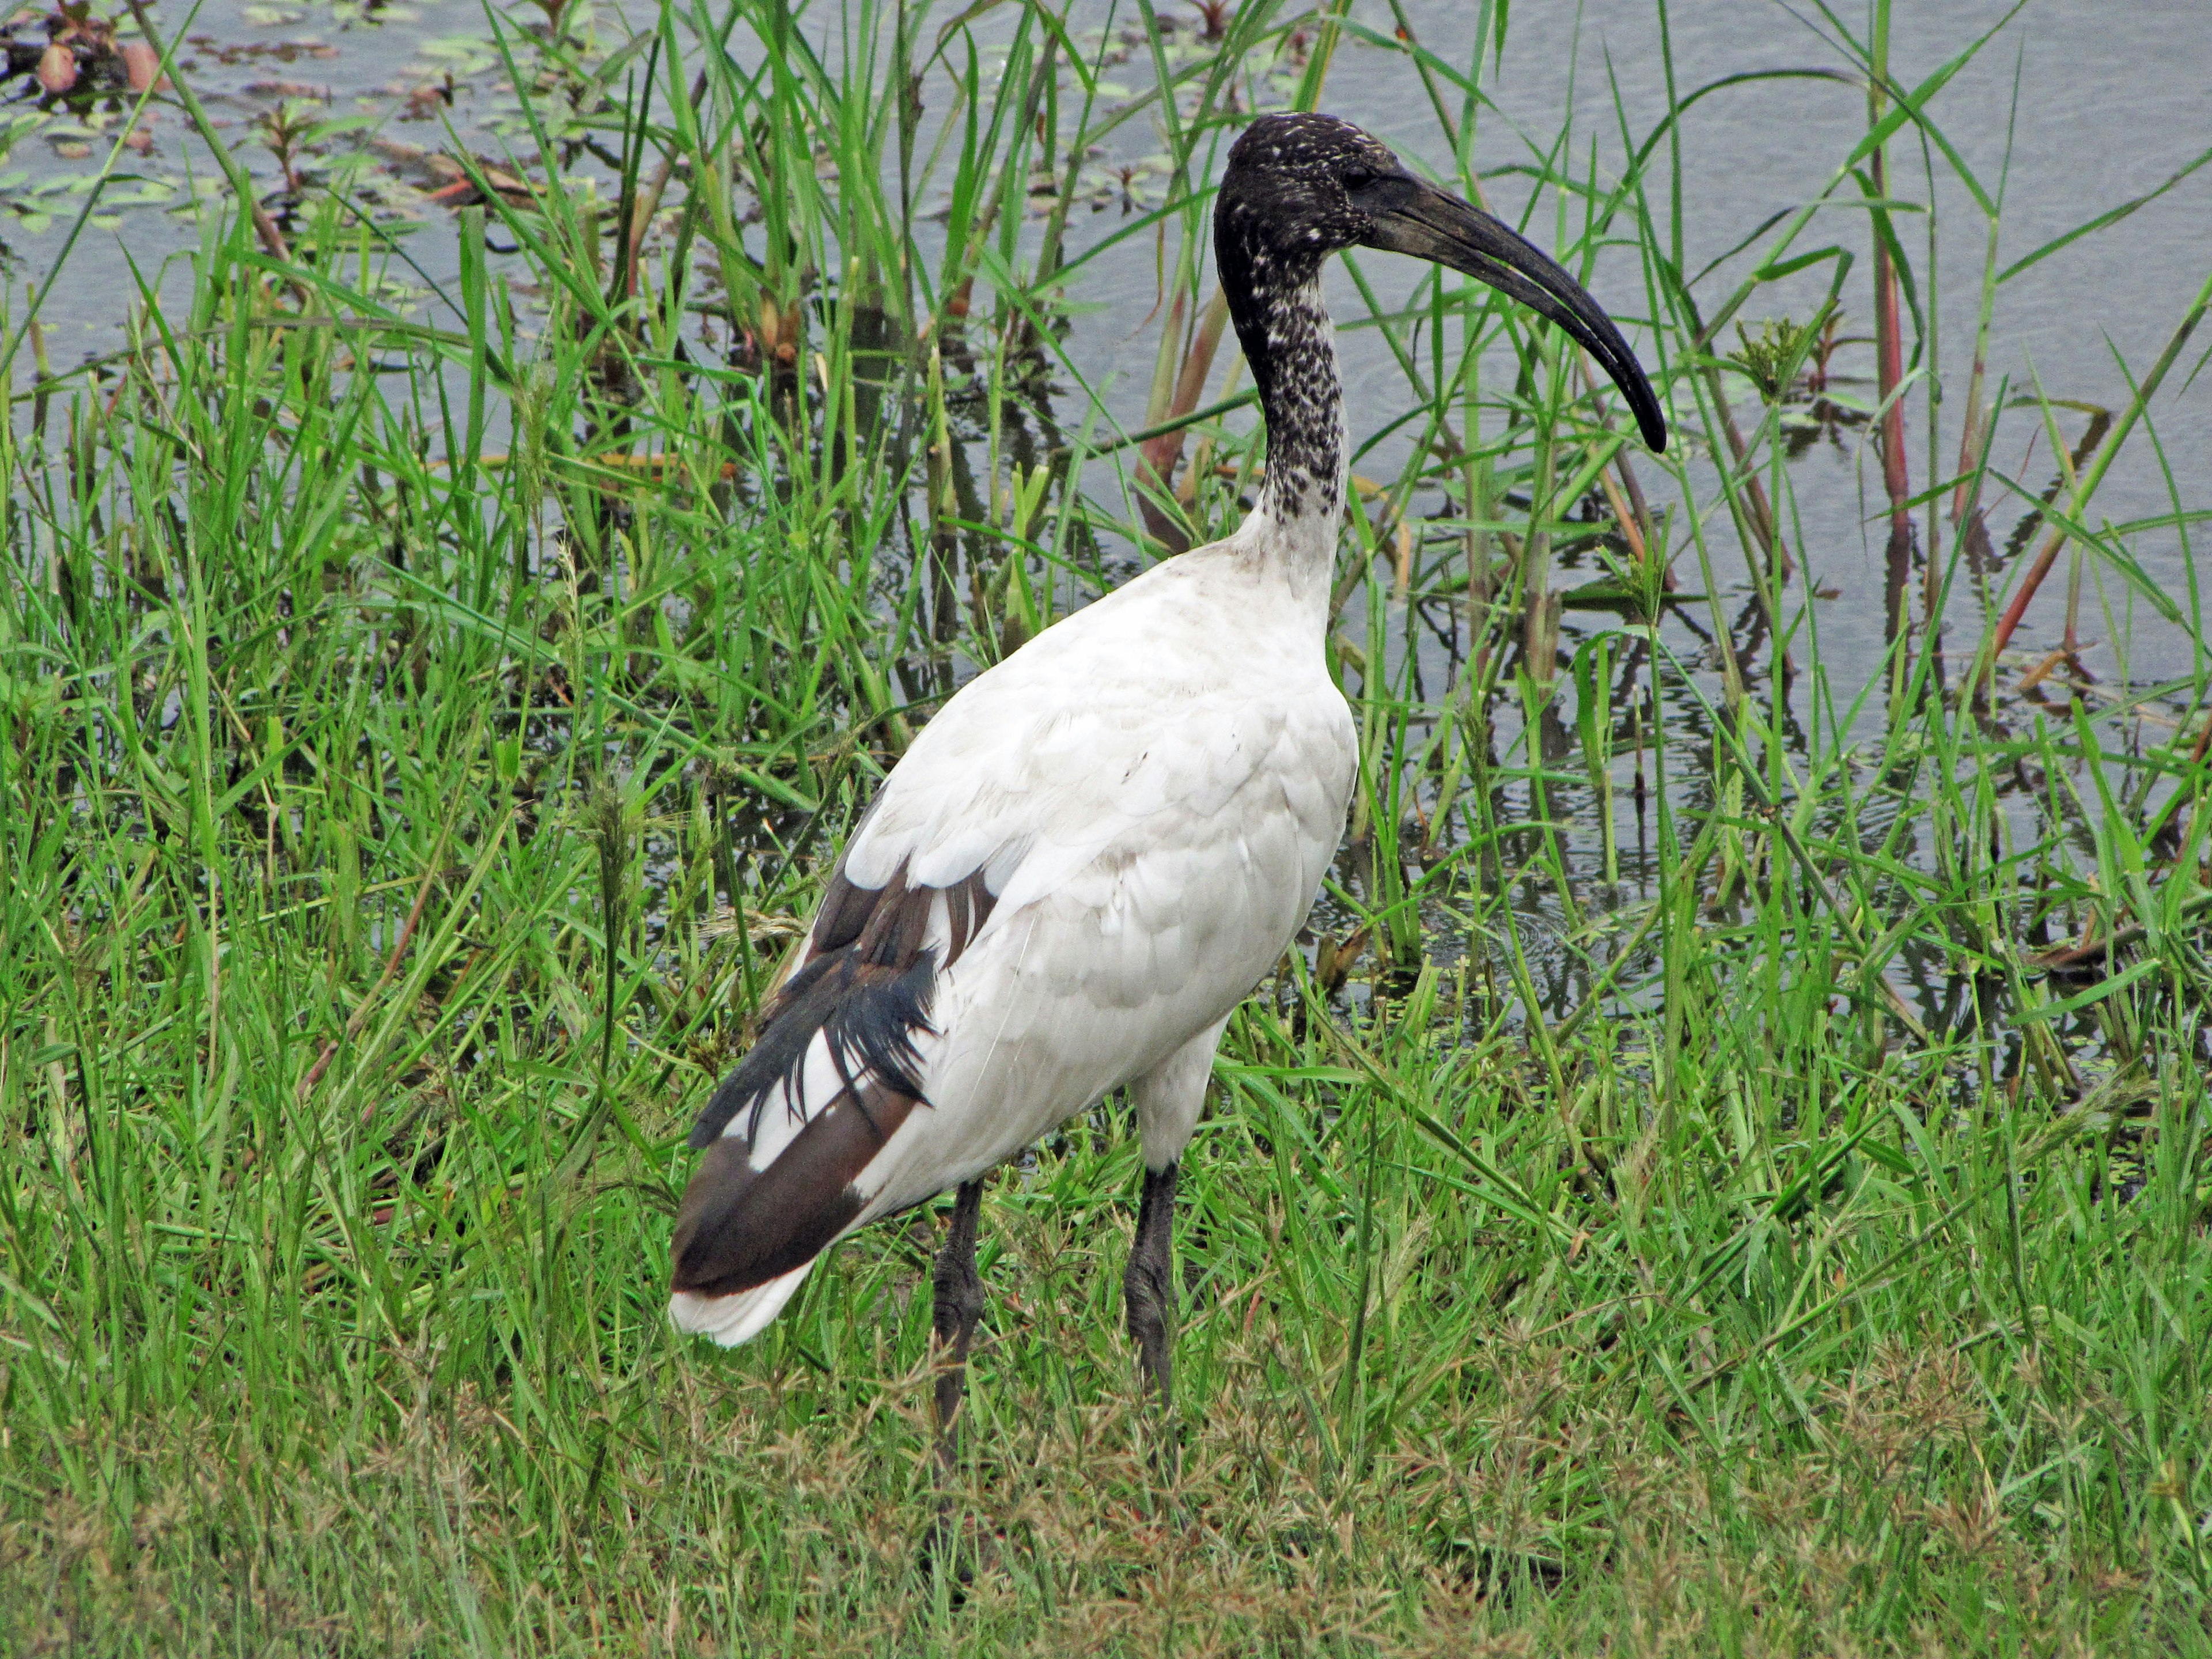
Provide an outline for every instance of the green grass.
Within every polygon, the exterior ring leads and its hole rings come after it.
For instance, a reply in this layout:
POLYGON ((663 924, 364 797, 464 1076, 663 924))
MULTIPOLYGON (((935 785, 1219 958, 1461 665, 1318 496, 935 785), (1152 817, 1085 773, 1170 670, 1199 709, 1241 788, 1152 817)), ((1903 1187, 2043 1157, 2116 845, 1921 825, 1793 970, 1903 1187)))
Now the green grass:
MULTIPOLYGON (((0 633, 0 1642, 10 1652, 2212 1654, 2212 1109, 2207 1099, 2205 639, 2197 593, 2160 591, 2133 550, 2201 519, 2177 457, 2172 513, 2114 529, 2088 508, 2119 445, 2157 446, 2158 386, 2203 305, 2042 519, 2119 639, 2178 629, 2194 678, 2032 702, 2002 618, 2039 542, 1998 566, 1972 557, 1973 509, 2042 489, 1993 467, 2045 422, 2076 443, 2079 414, 1964 366, 1902 386, 1916 435, 1900 644, 1873 686, 1834 683, 1802 570, 1862 529, 1805 520, 1783 457, 1818 328, 1747 330, 1735 362, 1714 355, 1802 258, 1861 307, 1900 290, 1897 362, 1940 367, 1930 237, 1883 204, 1956 173, 1935 86, 1887 88, 1831 192, 1871 198, 1850 244, 1805 245, 1809 211, 1771 230, 1761 274, 1719 300, 1685 280, 1670 201, 1727 183, 1684 176, 1668 136, 1553 135, 1523 155, 1475 96, 1492 60, 1249 0, 1226 21, 1241 60, 1151 27, 1121 76, 1171 79, 1175 100, 1120 101, 1092 38, 1037 9, 987 17, 999 76, 951 13, 785 14, 741 0, 732 22, 677 10, 630 50, 577 59, 509 32, 519 85, 562 92, 625 167, 616 199, 559 183, 461 216, 460 280, 402 317, 385 279, 422 282, 334 191, 311 195, 272 247, 242 216, 210 218, 184 311, 143 296, 128 353, 64 373, 14 317, 0 633), (1061 353, 1099 271, 1080 216, 1023 210, 1032 172, 1091 189, 1086 150, 1157 122, 1170 148, 1164 204, 1097 224, 1157 243, 1169 281, 1151 423, 1178 421, 1240 390, 1206 340, 1204 208, 1231 99, 1324 102, 1331 50, 1394 51, 1436 100, 1437 156, 1536 171, 1535 234, 1573 260, 1603 240, 1640 253, 1646 362, 1663 366, 1682 441, 1630 471, 1551 337, 1437 277, 1362 319, 1401 354, 1405 397, 1354 421, 1420 440, 1349 532, 1338 658, 1366 740, 1362 793, 1316 935, 1235 1018, 1183 1184, 1184 1304, 1174 1419, 1141 1410, 1119 1305, 1138 1164, 1118 1102, 994 1180, 984 1209, 988 1312, 955 1504, 972 1582, 929 1570, 927 1217, 840 1246, 767 1336, 731 1354, 676 1338, 661 1313, 682 1140, 874 782, 954 680, 1129 569, 1147 533, 1230 524, 1260 450, 1237 410, 1184 428, 1187 460, 1121 447, 1061 353), (1570 629, 1541 596, 1576 544, 1647 599, 1674 562, 1700 627, 1570 629), (2061 977, 2033 959, 2087 931, 2116 951, 2061 977), (1456 630, 1450 684, 1414 647, 1425 614, 1456 630), (2010 443, 1959 445, 1991 410, 2010 443)), ((1990 230, 1983 312, 2002 325, 2002 179, 1972 181, 1990 230)), ((1826 24, 1861 72, 1886 61, 1887 9, 1826 24)))

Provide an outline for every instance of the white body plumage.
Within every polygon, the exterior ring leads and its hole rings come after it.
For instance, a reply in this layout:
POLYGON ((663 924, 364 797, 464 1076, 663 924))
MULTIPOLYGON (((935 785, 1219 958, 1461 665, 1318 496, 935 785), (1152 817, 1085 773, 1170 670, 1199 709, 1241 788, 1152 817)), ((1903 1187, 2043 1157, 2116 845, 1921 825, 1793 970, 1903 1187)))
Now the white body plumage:
MULTIPOLYGON (((1356 768, 1356 729, 1322 651, 1336 520, 1286 526, 1257 511, 1231 538, 1166 562, 1046 631, 961 690, 917 736, 846 850, 842 872, 857 888, 933 890, 924 942, 939 962, 926 1029, 912 1039, 922 1098, 854 1180, 863 1204, 841 1232, 977 1176, 1124 1085, 1134 1085, 1148 1167, 1178 1158, 1197 1120, 1214 1048, 1230 1011, 1277 962, 1304 920, 1340 837, 1356 768), (954 954, 951 889, 978 872, 996 899, 981 928, 954 954)), ((816 1032, 794 1079, 771 1094, 748 1146, 748 1164, 764 1170, 844 1083, 825 1030, 816 1032)), ((679 1327, 736 1344, 762 1329, 804 1277, 805 1263, 755 1287, 720 1297, 678 1291, 671 1309, 679 1327)), ((741 1112, 724 1133, 750 1129, 741 1112)))

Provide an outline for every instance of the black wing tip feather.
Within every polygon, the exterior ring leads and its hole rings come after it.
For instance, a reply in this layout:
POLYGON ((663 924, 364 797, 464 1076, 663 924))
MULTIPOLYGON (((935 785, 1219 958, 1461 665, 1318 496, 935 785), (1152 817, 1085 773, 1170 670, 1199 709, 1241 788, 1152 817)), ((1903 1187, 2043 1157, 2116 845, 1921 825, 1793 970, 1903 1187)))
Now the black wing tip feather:
POLYGON ((914 1035, 933 1030, 927 1020, 937 973, 955 963, 987 923, 997 902, 981 869, 941 887, 913 883, 903 860, 883 887, 869 888, 853 884, 840 864, 813 926, 811 957, 776 995, 765 1029, 752 1050, 711 1096, 687 1140, 692 1150, 702 1150, 720 1138, 739 1111, 757 1111, 778 1082, 795 1083, 815 1032, 827 1030, 836 1061, 847 1079, 871 1073, 902 1094, 922 1098, 914 1035), (936 948, 926 944, 934 905, 943 901, 947 934, 941 963, 936 948))
POLYGON ((924 948, 905 970, 889 981, 854 958, 854 946, 807 963, 780 994, 765 1030, 747 1055, 712 1094, 686 1140, 691 1150, 703 1150, 722 1139, 730 1122, 742 1112, 756 1115, 744 1138, 749 1143, 757 1130, 757 1115, 778 1085, 794 1088, 817 1032, 827 1036, 832 1058, 848 1091, 861 1079, 873 1079, 901 1095, 923 1099, 915 1035, 933 1030, 927 1019, 937 974, 933 953, 924 948))
POLYGON ((741 1145, 726 1139, 710 1149, 687 1187, 672 1243, 672 1290, 711 1297, 739 1293, 775 1279, 811 1261, 858 1216, 864 1200, 848 1180, 837 1180, 838 1151, 832 1112, 811 1127, 831 1126, 832 1133, 795 1165, 752 1171, 741 1145))
POLYGON ((682 1199, 673 1242, 673 1289, 712 1297, 741 1293, 803 1266, 854 1222, 866 1205, 857 1178, 925 1097, 916 1036, 928 1031, 938 972, 957 958, 988 920, 995 902, 980 871, 943 888, 909 884, 903 864, 883 889, 858 888, 838 871, 813 930, 812 955, 776 995, 759 1041, 712 1094, 687 1139, 702 1156, 682 1199), (795 1095, 816 1035, 825 1037, 839 1081, 828 1100, 794 1102, 805 1122, 764 1169, 750 1162, 761 1114, 779 1085, 795 1095), (946 904, 944 958, 924 941, 939 898, 946 904), (742 1133, 726 1133, 747 1113, 742 1133))
POLYGON ((820 982, 836 967, 845 953, 817 957, 804 965, 776 994, 764 1029, 740 1063, 720 1084, 706 1103, 686 1141, 690 1150, 703 1151, 722 1137, 726 1126, 741 1111, 756 1110, 775 1085, 795 1078, 827 1010, 806 1017, 820 982))
POLYGON ((702 1159, 686 1188, 678 1212, 672 1254, 673 1290, 712 1297, 740 1293, 804 1266, 851 1225, 866 1206, 856 1179, 918 1103, 872 1081, 844 1091, 813 1117, 765 1170, 753 1169, 745 1144, 731 1136, 718 1139, 702 1159))
POLYGON ((910 967, 886 983, 863 986, 836 1003, 823 1028, 842 1075, 855 1076, 852 1062, 858 1060, 858 1073, 875 1079, 894 1091, 918 1100, 925 1098, 919 1075, 921 1059, 914 1040, 918 1033, 935 1034, 928 1018, 935 988, 936 967, 933 951, 924 948, 910 967))

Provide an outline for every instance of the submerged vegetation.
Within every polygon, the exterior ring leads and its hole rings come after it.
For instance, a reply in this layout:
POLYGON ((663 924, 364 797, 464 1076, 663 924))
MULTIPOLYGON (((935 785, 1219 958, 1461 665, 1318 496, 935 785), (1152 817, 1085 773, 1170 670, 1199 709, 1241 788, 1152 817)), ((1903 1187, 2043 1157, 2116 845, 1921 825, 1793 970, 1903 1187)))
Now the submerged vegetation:
MULTIPOLYGON (((1821 196, 1749 233, 1734 288, 1690 263, 1681 125, 1518 134, 1486 102, 1508 15, 1486 2, 1444 40, 1396 5, 817 7, 736 1, 590 19, 556 3, 488 17, 515 112, 504 156, 439 149, 421 187, 459 240, 450 275, 341 161, 366 135, 299 117, 255 130, 286 187, 264 198, 232 150, 184 285, 144 278, 121 352, 60 365, 17 283, 2 334, 11 404, 0 451, 0 1644, 15 1652, 2212 1653, 2212 1167, 2207 641, 2190 546, 2204 483, 2160 442, 2212 283, 2196 272, 2124 405, 2097 410, 1988 369, 2010 278, 2075 240, 2022 248, 1942 124, 1943 88, 1990 43, 1899 79, 1887 17, 1815 16, 1832 68, 1788 72, 1867 112, 1821 196), (766 1336, 729 1354, 676 1339, 661 1312, 683 1132, 750 1022, 872 786, 957 681, 1139 568, 1234 523, 1265 455, 1209 272, 1206 192, 1243 112, 1325 103, 1334 62, 1380 53, 1435 125, 1408 154, 1476 199, 1511 188, 1534 236, 1601 283, 1674 410, 1678 444, 1652 459, 1556 335, 1449 273, 1348 272, 1339 314, 1395 380, 1355 382, 1356 473, 1334 648, 1364 744, 1358 803, 1310 939, 1234 1019, 1186 1175, 1176 1416, 1140 1410, 1117 1288, 1138 1181, 1133 1130, 1112 1101, 991 1184, 954 1573, 918 1553, 932 1521, 927 1214, 841 1246, 766 1336), (1086 373, 1085 319, 1133 271, 1156 291, 1148 406, 1117 428, 1086 373), (1821 648, 1831 559, 1875 536, 1890 648, 1855 680, 1821 648), (1825 443, 1869 447, 1873 532, 1802 499, 1790 458, 1825 443), (1975 335, 1938 339, 1937 200, 1973 216, 1975 335), (2097 494, 2118 456, 2155 456, 2171 507, 2114 526, 2097 494)), ((225 145, 149 9, 102 27, 133 91, 225 145)), ((1674 110, 1735 93, 1680 65, 1674 110)), ((2132 204, 2084 204, 2090 238, 2132 204)))

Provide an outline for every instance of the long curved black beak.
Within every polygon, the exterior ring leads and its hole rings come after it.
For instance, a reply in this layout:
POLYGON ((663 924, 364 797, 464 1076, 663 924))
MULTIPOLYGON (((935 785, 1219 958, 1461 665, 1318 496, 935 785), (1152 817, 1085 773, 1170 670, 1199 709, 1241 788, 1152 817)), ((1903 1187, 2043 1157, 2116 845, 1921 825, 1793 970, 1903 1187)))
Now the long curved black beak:
POLYGON ((1501 222, 1455 196, 1406 174, 1379 179, 1359 194, 1360 205, 1369 210, 1371 228, 1360 240, 1364 246, 1418 257, 1474 276, 1551 319, 1601 363, 1633 410, 1645 443, 1654 453, 1664 450, 1668 428, 1656 397, 1634 354, 1604 310, 1563 267, 1501 222))

